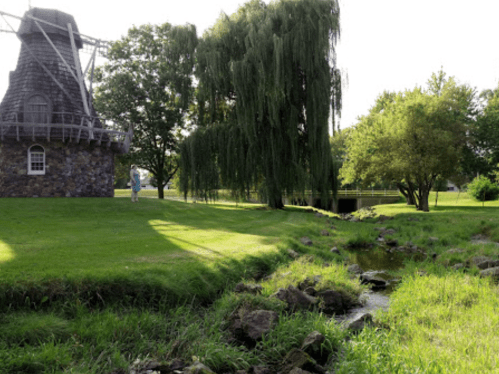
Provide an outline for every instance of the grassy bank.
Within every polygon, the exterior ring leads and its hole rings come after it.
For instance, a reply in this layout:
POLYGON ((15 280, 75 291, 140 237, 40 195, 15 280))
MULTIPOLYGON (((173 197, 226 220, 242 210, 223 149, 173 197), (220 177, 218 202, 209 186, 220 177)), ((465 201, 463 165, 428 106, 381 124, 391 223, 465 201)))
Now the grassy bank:
POLYGON ((499 322, 499 288, 494 281, 478 277, 479 270, 472 263, 473 257, 482 256, 499 259, 499 202, 480 203, 472 200, 465 194, 439 193, 438 207, 434 207, 435 195, 430 196, 430 213, 417 212, 412 208, 402 204, 380 206, 375 209, 378 213, 396 217, 382 225, 397 232, 390 237, 403 244, 409 241, 426 250, 431 256, 423 262, 407 261, 404 268, 395 273, 402 279, 400 285, 391 296, 390 309, 386 312, 377 314, 379 321, 391 328, 387 330, 365 330, 345 346, 344 359, 337 367, 337 373, 499 373, 498 358, 499 342, 494 331, 499 322), (451 266, 462 263, 469 267, 454 271, 451 266))
POLYGON ((131 365, 153 359, 164 363, 178 357, 189 363, 196 357, 218 373, 247 369, 253 365, 278 365, 291 348, 299 348, 305 336, 316 329, 325 335, 324 347, 332 353, 326 369, 342 373, 495 373, 499 341, 494 334, 498 321, 499 297, 495 283, 477 277, 478 269, 473 266, 457 271, 450 267, 457 263, 468 263, 476 256, 498 257, 499 225, 499 203, 476 203, 461 194, 441 193, 437 207, 429 213, 418 212, 404 204, 378 206, 375 211, 395 218, 378 224, 376 218, 357 223, 317 217, 302 208, 288 207, 282 211, 271 211, 262 206, 227 203, 205 204, 169 200, 145 199, 133 205, 128 198, 100 199, 0 199, 0 238, 0 373, 125 373, 131 365), (320 274, 322 284, 353 296, 363 291, 357 280, 350 277, 345 266, 375 243, 381 226, 395 231, 390 237, 402 245, 409 241, 428 254, 420 262, 405 256, 405 267, 391 272, 402 280, 393 294, 389 311, 376 315, 379 328, 368 328, 358 335, 352 335, 336 322, 321 314, 312 312, 287 313, 281 301, 268 297, 281 288, 320 274), (250 310, 264 308, 278 312, 279 321, 274 330, 252 349, 234 342, 228 327, 230 319, 241 307, 250 310), (257 281, 264 287, 261 295, 236 294, 231 291, 237 281, 254 282, 269 273, 274 276, 257 281), (312 239, 313 246, 302 245, 300 238, 306 235, 312 239), (287 253, 289 247, 302 256, 293 261, 287 253), (339 255, 329 251, 335 245, 341 250, 339 255), (321 230, 328 230, 328 236, 321 235, 321 230))

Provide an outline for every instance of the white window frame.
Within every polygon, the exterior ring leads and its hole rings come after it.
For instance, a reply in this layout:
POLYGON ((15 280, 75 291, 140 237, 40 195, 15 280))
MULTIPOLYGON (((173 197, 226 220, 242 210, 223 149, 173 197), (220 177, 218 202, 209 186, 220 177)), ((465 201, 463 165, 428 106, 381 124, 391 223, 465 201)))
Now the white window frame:
MULTIPOLYGON (((45 157, 45 148, 40 145, 36 144, 31 146, 28 150, 28 175, 45 175, 46 166, 45 157), (40 147, 43 149, 42 158, 42 170, 33 170, 32 167, 32 148, 34 147, 40 147)), ((41 154, 38 151, 37 154, 41 154)))

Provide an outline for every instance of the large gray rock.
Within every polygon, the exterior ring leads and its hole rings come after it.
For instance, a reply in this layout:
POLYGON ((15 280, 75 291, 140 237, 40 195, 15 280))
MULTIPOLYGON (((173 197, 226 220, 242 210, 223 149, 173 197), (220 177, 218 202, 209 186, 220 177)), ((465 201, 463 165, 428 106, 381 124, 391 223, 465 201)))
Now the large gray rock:
POLYGON ((476 256, 472 258, 471 257, 470 263, 471 261, 471 264, 477 265, 483 262, 493 260, 489 257, 483 256, 476 256))
POLYGON ((332 290, 317 292, 316 296, 322 300, 319 305, 321 310, 325 313, 330 315, 335 314, 344 314, 347 310, 351 308, 352 304, 344 295, 339 292, 332 290))
POLYGON ((499 267, 492 267, 494 268, 490 268, 480 271, 480 276, 483 277, 492 277, 498 279, 499 277, 499 267))
POLYGON ((271 373, 270 369, 267 368, 263 366, 252 366, 249 371, 249 374, 269 374, 271 373))
POLYGON ((288 304, 288 308, 292 310, 303 309, 310 309, 318 303, 318 299, 303 292, 291 285, 286 289, 280 289, 272 296, 277 298, 282 301, 286 302, 288 304))
POLYGON ((372 287, 379 289, 386 288, 387 284, 386 273, 377 271, 372 271, 370 272, 366 272, 360 275, 360 279, 362 284, 370 284, 374 286, 372 287))
POLYGON ((340 252, 338 248, 336 247, 332 247, 330 250, 331 253, 340 254, 340 252))
POLYGON ((257 284, 250 284, 238 283, 235 288, 234 292, 239 293, 244 293, 259 294, 261 293, 263 288, 261 285, 257 284))
POLYGON ((304 370, 300 368, 294 367, 296 368, 294 368, 288 373, 291 374, 312 374, 308 371, 304 370))
POLYGON ((465 264, 461 263, 458 263, 454 265, 450 268, 454 270, 459 270, 464 269, 466 268, 465 264))
POLYGON ((312 246, 313 244, 312 240, 308 237, 305 236, 305 237, 300 238, 300 242, 304 245, 308 246, 312 246))
POLYGON ((212 370, 200 362, 196 361, 190 366, 184 369, 183 373, 186 374, 215 374, 212 370))
POLYGON ((181 370, 182 369, 187 366, 185 362, 183 360, 179 359, 175 358, 177 359, 173 359, 169 366, 169 371, 181 370))
POLYGON ((322 344, 325 340, 325 336, 318 331, 314 331, 307 336, 302 344, 301 349, 312 357, 317 358, 322 356, 322 350, 321 348, 322 344))
POLYGON ((261 339, 263 335, 270 331, 274 326, 278 318, 278 314, 273 311, 261 310, 258 310, 245 314, 241 321, 241 326, 243 331, 246 336, 253 340, 257 340, 261 339))
POLYGON ((299 256, 299 254, 295 251, 292 249, 287 249, 287 252, 290 257, 294 259, 297 259, 299 256))
POLYGON ((485 269, 497 267, 499 266, 499 260, 487 260, 477 264, 477 267, 482 270, 485 269))
POLYGON ((310 287, 314 287, 316 285, 320 282, 322 277, 319 275, 317 275, 312 278, 308 277, 298 284, 298 289, 302 290, 303 291, 308 288, 310 287))
MULTIPOLYGON (((282 364, 282 373, 290 373, 296 368, 304 370, 310 372, 320 372, 321 368, 317 365, 314 359, 309 355, 303 351, 295 348, 289 352, 285 357, 282 364)), ((299 372, 295 371, 296 374, 304 372, 299 372)))
POLYGON ((147 360, 143 361, 137 360, 129 367, 128 374, 146 374, 154 372, 161 373, 165 372, 170 372, 170 368, 168 365, 162 364, 156 361, 152 360, 147 360))
POLYGON ((375 326, 375 324, 373 321, 372 315, 368 313, 365 313, 357 318, 350 322, 347 328, 352 332, 357 333, 364 329, 366 327, 371 326, 375 326))
POLYGON ((363 272, 362 268, 357 264, 351 264, 347 269, 348 272, 356 274, 362 274, 363 272))

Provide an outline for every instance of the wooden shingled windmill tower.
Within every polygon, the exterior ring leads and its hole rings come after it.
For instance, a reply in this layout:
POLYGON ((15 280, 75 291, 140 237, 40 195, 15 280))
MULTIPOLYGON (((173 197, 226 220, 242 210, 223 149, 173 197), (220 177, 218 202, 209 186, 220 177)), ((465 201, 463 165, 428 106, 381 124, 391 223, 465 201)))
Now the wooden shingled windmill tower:
POLYGON ((57 10, 32 8, 21 18, 0 11, 0 15, 10 25, 6 17, 21 19, 18 31, 12 30, 22 42, 16 69, 10 73, 8 90, 0 104, 0 197, 112 197, 114 193, 114 154, 128 152, 132 134, 131 125, 126 132, 108 128, 104 119, 98 117, 92 105, 92 82, 88 92, 83 78, 90 68, 92 73, 96 55, 107 47, 108 43, 80 34, 73 16, 57 10), (80 66, 79 51, 84 47, 92 49, 92 56, 85 70, 80 66))

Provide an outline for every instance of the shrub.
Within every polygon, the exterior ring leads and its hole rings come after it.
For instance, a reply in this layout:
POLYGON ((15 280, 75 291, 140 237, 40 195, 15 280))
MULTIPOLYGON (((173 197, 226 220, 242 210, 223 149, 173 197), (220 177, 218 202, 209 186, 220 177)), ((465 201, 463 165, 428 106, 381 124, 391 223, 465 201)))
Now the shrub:
POLYGON ((490 181, 487 177, 483 176, 478 176, 480 177, 475 178, 472 182, 468 184, 468 194, 475 199, 479 201, 486 201, 497 200, 499 196, 499 186, 496 184, 490 181))

